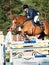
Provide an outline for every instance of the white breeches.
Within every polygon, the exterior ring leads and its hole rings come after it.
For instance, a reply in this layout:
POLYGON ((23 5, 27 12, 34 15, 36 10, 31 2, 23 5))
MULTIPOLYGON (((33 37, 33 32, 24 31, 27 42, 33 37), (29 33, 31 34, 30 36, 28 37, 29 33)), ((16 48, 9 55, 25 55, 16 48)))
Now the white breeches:
POLYGON ((38 15, 34 17, 34 22, 37 23, 35 22, 39 21, 39 16, 38 15))

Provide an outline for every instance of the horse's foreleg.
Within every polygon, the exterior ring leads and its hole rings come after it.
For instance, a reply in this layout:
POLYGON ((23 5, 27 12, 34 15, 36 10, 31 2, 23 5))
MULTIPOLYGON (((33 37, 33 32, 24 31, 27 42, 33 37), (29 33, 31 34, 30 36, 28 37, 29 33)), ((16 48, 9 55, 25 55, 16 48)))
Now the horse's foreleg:
POLYGON ((21 29, 21 35, 24 35, 24 31, 25 30, 21 29))
POLYGON ((29 40, 29 39, 25 31, 21 31, 21 35, 27 40, 29 40))

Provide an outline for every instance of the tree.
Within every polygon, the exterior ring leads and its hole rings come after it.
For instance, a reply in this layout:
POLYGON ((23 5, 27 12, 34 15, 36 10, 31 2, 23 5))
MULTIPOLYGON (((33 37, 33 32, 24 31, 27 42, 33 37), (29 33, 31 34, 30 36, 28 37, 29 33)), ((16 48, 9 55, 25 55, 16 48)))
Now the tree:
POLYGON ((3 3, 4 3, 3 6, 4 11, 6 15, 10 17, 11 20, 13 16, 16 15, 20 14, 21 12, 21 8, 22 4, 20 0, 4 0, 3 3))
POLYGON ((7 16, 6 16, 2 7, 2 5, 0 5, 0 29, 2 29, 5 34, 7 32, 5 31, 10 23, 10 18, 9 20, 7 16))
POLYGON ((19 1, 21 0, 0 0, 1 4, 0 2, 0 28, 2 28, 5 35, 7 31, 7 28, 10 24, 12 20, 12 17, 15 15, 20 14, 21 10, 21 5, 23 4, 19 1), (19 5, 18 6, 18 4, 19 4, 19 5))

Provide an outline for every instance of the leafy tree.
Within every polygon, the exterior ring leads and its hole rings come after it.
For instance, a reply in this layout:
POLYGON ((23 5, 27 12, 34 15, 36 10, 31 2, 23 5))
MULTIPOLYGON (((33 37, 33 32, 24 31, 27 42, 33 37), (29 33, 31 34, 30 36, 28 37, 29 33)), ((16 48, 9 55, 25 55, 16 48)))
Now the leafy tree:
POLYGON ((4 0, 3 3, 4 3, 3 6, 4 11, 6 15, 10 17, 11 20, 13 16, 16 15, 20 14, 22 9, 21 8, 22 2, 19 0, 4 0))
POLYGON ((10 24, 10 20, 8 18, 5 14, 4 11, 0 5, 0 29, 2 29, 5 34, 6 32, 6 30, 9 24, 10 24))
POLYGON ((0 28, 2 28, 5 35, 7 31, 7 28, 10 24, 12 20, 12 18, 13 16, 21 13, 21 6, 22 4, 20 0, 0 0, 1 4, 0 2, 0 28), (18 6, 18 4, 19 4, 19 5, 18 6), (9 18, 10 18, 10 19, 9 20, 9 18))

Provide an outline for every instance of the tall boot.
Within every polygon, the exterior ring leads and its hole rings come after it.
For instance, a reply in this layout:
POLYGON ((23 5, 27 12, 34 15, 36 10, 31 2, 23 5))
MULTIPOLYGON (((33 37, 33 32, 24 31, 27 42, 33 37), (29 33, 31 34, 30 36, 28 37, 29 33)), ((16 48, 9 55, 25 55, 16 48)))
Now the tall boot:
POLYGON ((39 21, 37 21, 36 24, 38 26, 40 26, 41 30, 44 30, 43 23, 39 21))
POLYGON ((40 27, 42 31, 44 30, 43 23, 42 22, 38 22, 40 23, 40 27))

